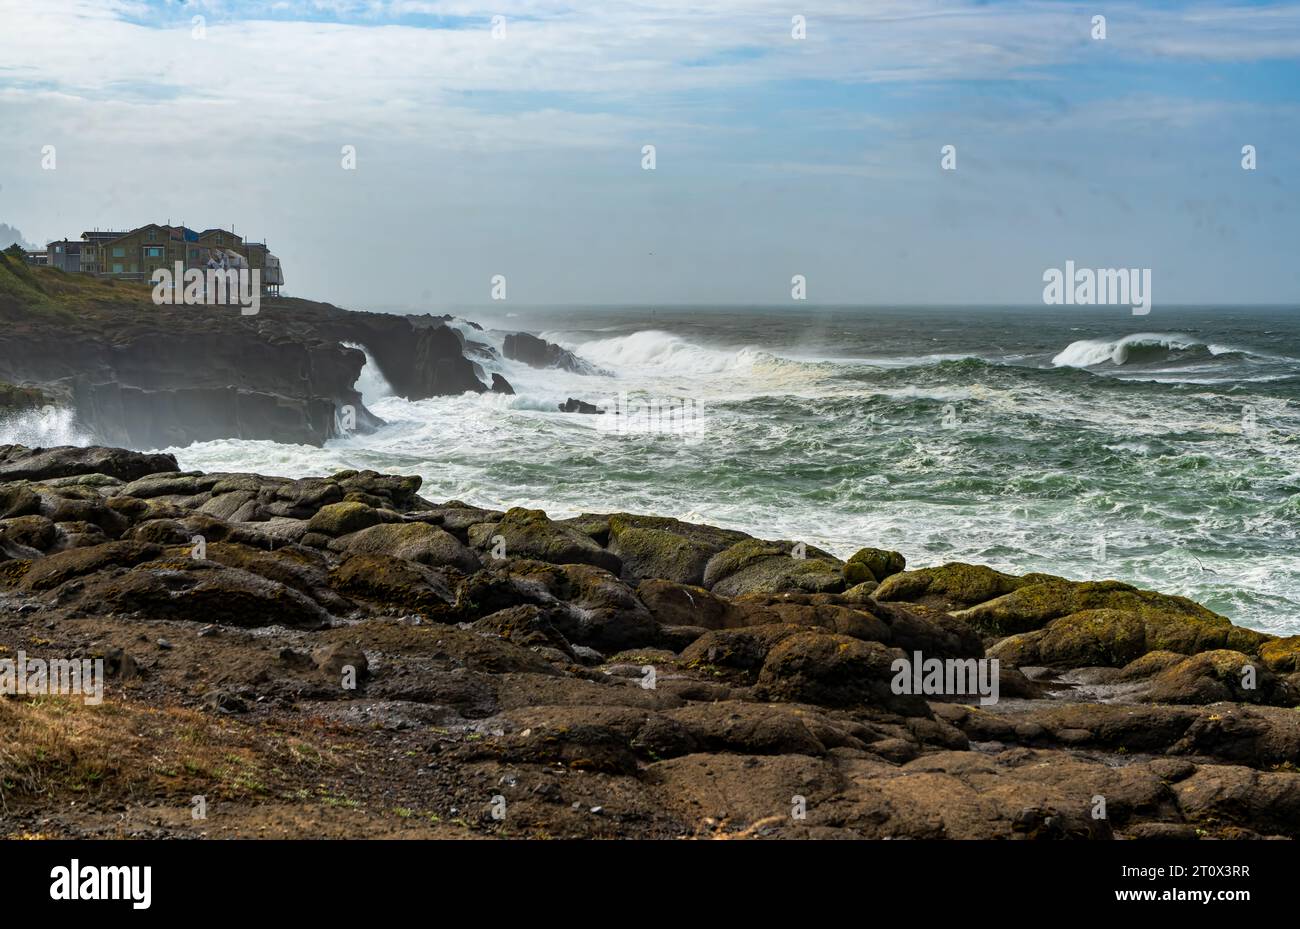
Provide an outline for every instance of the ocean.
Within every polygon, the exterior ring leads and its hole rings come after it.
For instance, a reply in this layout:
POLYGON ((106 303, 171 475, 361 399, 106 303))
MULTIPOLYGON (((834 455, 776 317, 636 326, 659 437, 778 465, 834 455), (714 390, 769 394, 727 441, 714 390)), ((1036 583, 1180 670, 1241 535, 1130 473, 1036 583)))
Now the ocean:
POLYGON ((739 529, 763 538, 801 540, 845 557, 864 545, 896 549, 916 568, 959 559, 1015 573, 1042 571, 1077 579, 1112 578, 1192 598, 1244 625, 1280 634, 1300 634, 1300 313, 1295 309, 1164 308, 1136 317, 1127 308, 569 307, 507 311, 500 306, 456 310, 487 327, 484 333, 458 322, 466 337, 500 347, 505 331, 531 331, 570 349, 603 372, 580 374, 504 362, 482 365, 507 377, 518 393, 407 401, 394 397, 370 360, 359 385, 369 407, 389 423, 377 433, 334 441, 323 449, 263 442, 221 441, 171 449, 184 469, 249 470, 296 477, 355 467, 420 475, 425 497, 502 508, 523 504, 562 518, 582 512, 639 511, 739 529), (561 414, 556 405, 571 397, 595 403, 683 405, 676 417, 561 414))

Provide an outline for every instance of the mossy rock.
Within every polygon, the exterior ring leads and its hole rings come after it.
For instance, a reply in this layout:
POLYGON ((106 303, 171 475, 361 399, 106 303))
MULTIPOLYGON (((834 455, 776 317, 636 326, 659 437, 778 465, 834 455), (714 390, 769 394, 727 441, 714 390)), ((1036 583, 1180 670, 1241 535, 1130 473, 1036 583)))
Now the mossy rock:
MULTIPOLYGON (((705 584, 705 571, 711 558, 731 546, 750 539, 743 533, 690 523, 670 518, 618 513, 605 518, 609 550, 621 558, 627 575, 634 579, 657 578, 699 586, 705 584)), ((600 536, 594 517, 584 517, 584 531, 596 537, 600 536)))
POLYGON ((1264 663, 1273 671, 1280 673, 1288 673, 1300 671, 1300 635, 1281 638, 1274 638, 1260 645, 1259 654, 1264 663))
POLYGON ((633 579, 656 578, 697 586, 702 584, 706 565, 716 552, 715 548, 674 533, 648 528, 627 528, 618 533, 610 542, 610 551, 622 560, 625 573, 633 579))
POLYGON ((47 549, 56 541, 56 532, 54 522, 46 517, 38 515, 28 515, 8 519, 0 520, 0 544, 12 542, 41 552, 47 549))
POLYGON ((860 549, 846 561, 845 572, 846 579, 852 584, 873 580, 879 582, 904 571, 906 567, 906 560, 900 552, 870 547, 860 549), (857 568, 866 568, 868 575, 861 575, 857 568), (850 573, 851 569, 855 572, 851 577, 850 573))
POLYGON ((877 584, 877 578, 866 564, 850 560, 844 564, 842 572, 847 585, 854 586, 865 583, 877 584))
POLYGON ((755 562, 715 583, 710 590, 718 596, 731 597, 754 594, 767 594, 788 591, 801 591, 817 593, 836 593, 844 590, 846 585, 840 563, 818 558, 797 559, 783 555, 768 558, 755 562))
POLYGON ((327 546, 334 551, 351 554, 375 554, 413 561, 421 564, 449 566, 465 572, 476 571, 482 566, 476 554, 445 530, 419 522, 403 523, 381 523, 335 539, 327 546))
POLYGON ((1014 666, 1039 665, 1062 667, 1123 667, 1146 653, 1155 651, 1186 655, 1225 648, 1253 652, 1262 634, 1201 616, 1106 609, 1085 610, 1052 620, 1043 628, 1013 635, 1000 640, 989 653, 1014 666))
POLYGON ((116 541, 64 551, 38 559, 26 573, 22 582, 24 588, 31 590, 50 590, 75 577, 82 577, 110 568, 130 567, 154 558, 163 553, 160 546, 132 541, 116 541))
POLYGON ((29 487, 24 484, 0 485, 0 519, 37 514, 41 511, 41 497, 29 487))
POLYGON ((989 650, 989 655, 1017 667, 1036 665, 1075 667, 1107 666, 1120 668, 1146 652, 1144 623, 1140 618, 1132 614, 1114 610, 1093 610, 1080 612, 1054 621, 1046 628, 1012 636, 999 642, 989 650))
POLYGON ((817 631, 805 631, 783 639, 771 648, 760 672, 757 687, 769 701, 790 701, 834 707, 877 706, 908 716, 929 716, 930 712, 924 697, 894 694, 891 684, 896 676, 892 666, 898 652, 878 642, 817 631))
POLYGON ((952 562, 940 566, 896 573, 883 580, 875 592, 876 600, 913 602, 946 610, 972 606, 1003 596, 1032 581, 1033 575, 1018 577, 1000 572, 988 567, 958 562, 952 562))
POLYGON ((153 618, 177 619, 198 624, 215 624, 245 627, 286 626, 320 628, 330 624, 332 619, 328 611, 309 596, 296 589, 239 568, 232 568, 209 561, 186 558, 181 560, 146 562, 120 574, 101 574, 87 581, 81 600, 106 612, 130 613, 139 612, 153 618))
POLYGON ((712 557, 708 563, 702 581, 702 586, 710 588, 720 580, 755 562, 775 556, 791 557, 791 547, 751 538, 743 540, 730 546, 712 557))
POLYGON ((335 537, 359 531, 378 524, 383 521, 381 514, 371 506, 359 501, 345 501, 326 505, 316 512, 307 523, 307 531, 335 537))
POLYGON ((771 542, 754 539, 745 539, 714 555, 709 561, 704 572, 703 585, 719 596, 733 597, 749 594, 760 594, 794 591, 838 593, 847 587, 843 572, 843 564, 826 552, 811 546, 797 547, 797 543, 786 541, 771 542), (800 551, 805 557, 798 557, 800 551))
POLYGON ((713 595, 702 587, 655 578, 642 580, 636 589, 636 596, 645 605, 657 622, 664 626, 695 626, 707 629, 716 629, 726 626, 728 617, 734 610, 729 602, 713 595))
POLYGON ((335 589, 347 595, 416 611, 427 618, 442 617, 451 613, 455 598, 444 576, 434 569, 404 560, 364 553, 349 556, 330 573, 330 582, 335 589))
POLYGON ((761 668, 773 646, 784 639, 796 634, 807 631, 807 627, 791 624, 772 623, 763 625, 733 629, 711 630, 698 638, 682 652, 682 662, 689 667, 718 667, 746 671, 756 671, 761 668))
MULTIPOLYGON (((1145 620, 1178 617, 1199 620, 1207 625, 1224 627, 1226 635, 1232 624, 1229 620, 1183 597, 1142 590, 1120 581, 1075 582, 1057 578, 1042 580, 1043 576, 1030 575, 1019 579, 1011 591, 952 614, 988 635, 1008 635, 1041 628, 1054 619, 1089 610, 1116 610, 1137 615, 1145 620)), ((1177 634, 1177 626, 1171 628, 1171 634, 1177 634)), ((1157 642, 1152 647, 1167 647, 1157 642)))
POLYGON ((844 601, 849 603, 869 605, 872 601, 874 592, 880 586, 874 581, 864 581, 848 587, 841 595, 844 601))
POLYGON ((1123 667, 1118 679, 1123 681, 1146 679, 1185 660, 1187 656, 1176 652, 1161 650, 1153 650, 1136 659, 1123 667))
POLYGON ((598 514, 588 514, 584 513, 576 517, 555 521, 560 525, 568 526, 592 538, 598 545, 605 546, 609 543, 611 530, 610 521, 611 517, 598 514))
POLYGON ((1254 658, 1233 650, 1222 649, 1199 653, 1169 667, 1155 675, 1144 699, 1153 703, 1202 705, 1225 701, 1281 706, 1295 706, 1296 695, 1286 682, 1254 658))
POLYGON ((573 527, 554 522, 548 518, 544 511, 515 507, 507 511, 490 535, 475 534, 476 527, 470 527, 470 537, 480 549, 490 547, 492 536, 499 535, 505 539, 505 554, 507 558, 534 559, 552 564, 588 564, 603 568, 616 575, 622 572, 622 563, 618 556, 602 548, 589 536, 573 527))

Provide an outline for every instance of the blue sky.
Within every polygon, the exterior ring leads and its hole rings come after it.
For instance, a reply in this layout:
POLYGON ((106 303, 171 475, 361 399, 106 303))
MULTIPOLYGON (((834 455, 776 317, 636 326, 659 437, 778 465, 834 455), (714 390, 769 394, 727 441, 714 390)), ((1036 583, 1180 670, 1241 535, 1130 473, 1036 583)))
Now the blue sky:
POLYGON ((228 227, 267 242, 284 261, 290 292, 356 307, 418 304, 434 308, 487 302, 492 275, 507 276, 509 300, 521 303, 783 303, 795 273, 807 276, 810 301, 854 303, 1035 303, 1047 267, 1152 267, 1155 303, 1289 303, 1300 297, 1296 176, 1300 130, 1300 5, 1276 3, 1098 3, 942 0, 794 2, 505 2, 486 7, 467 2, 286 0, 275 3, 0 0, 0 218, 34 241, 159 220, 228 227), (957 170, 940 170, 940 147, 957 146, 957 170), (1257 146, 1258 170, 1241 170, 1241 147, 1257 146), (657 169, 641 170, 641 147, 656 145, 657 169), (340 167, 342 145, 357 147, 356 171, 340 167), (807 38, 791 38, 791 16, 806 17, 807 38), (56 146, 56 169, 42 169, 43 146, 56 146), (1106 39, 1090 37, 1097 14, 1106 16, 1106 39), (504 16, 505 37, 493 38, 492 16, 504 16))

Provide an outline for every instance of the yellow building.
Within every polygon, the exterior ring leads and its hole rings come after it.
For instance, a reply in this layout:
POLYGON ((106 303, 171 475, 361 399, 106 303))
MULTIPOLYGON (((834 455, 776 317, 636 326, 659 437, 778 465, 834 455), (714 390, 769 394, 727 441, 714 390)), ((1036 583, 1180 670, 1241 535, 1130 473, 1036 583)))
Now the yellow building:
POLYGON ((155 270, 162 268, 172 271, 178 261, 186 268, 206 269, 213 260, 230 259, 231 255, 238 255, 249 268, 260 271, 263 288, 276 293, 283 281, 279 260, 269 253, 265 243, 246 243, 242 237, 230 230, 213 228, 198 232, 183 226, 148 224, 127 232, 84 232, 81 268, 83 272, 121 279, 147 281, 155 270))

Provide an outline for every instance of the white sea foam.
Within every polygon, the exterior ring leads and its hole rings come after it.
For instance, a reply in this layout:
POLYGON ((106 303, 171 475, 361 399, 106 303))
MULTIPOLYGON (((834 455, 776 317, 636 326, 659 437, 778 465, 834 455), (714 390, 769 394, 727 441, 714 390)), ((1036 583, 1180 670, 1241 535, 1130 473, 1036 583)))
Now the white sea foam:
POLYGON ((393 395, 393 389, 383 375, 369 350, 363 345, 350 342, 343 342, 345 347, 361 350, 365 355, 365 363, 358 377, 354 387, 362 396, 362 402, 369 409, 381 399, 393 395))
POLYGON ((598 365, 616 370, 625 370, 652 366, 660 371, 696 376, 722 372, 743 371, 752 367, 764 354, 748 348, 737 350, 716 349, 699 346, 679 336, 659 330, 644 330, 625 335, 566 344, 563 334, 547 333, 543 337, 569 348, 581 357, 598 365))
POLYGON ((77 425, 73 411, 62 407, 47 406, 42 408, 12 414, 0 419, 0 444, 18 444, 34 447, 49 447, 65 445, 88 445, 94 440, 91 434, 77 425))

